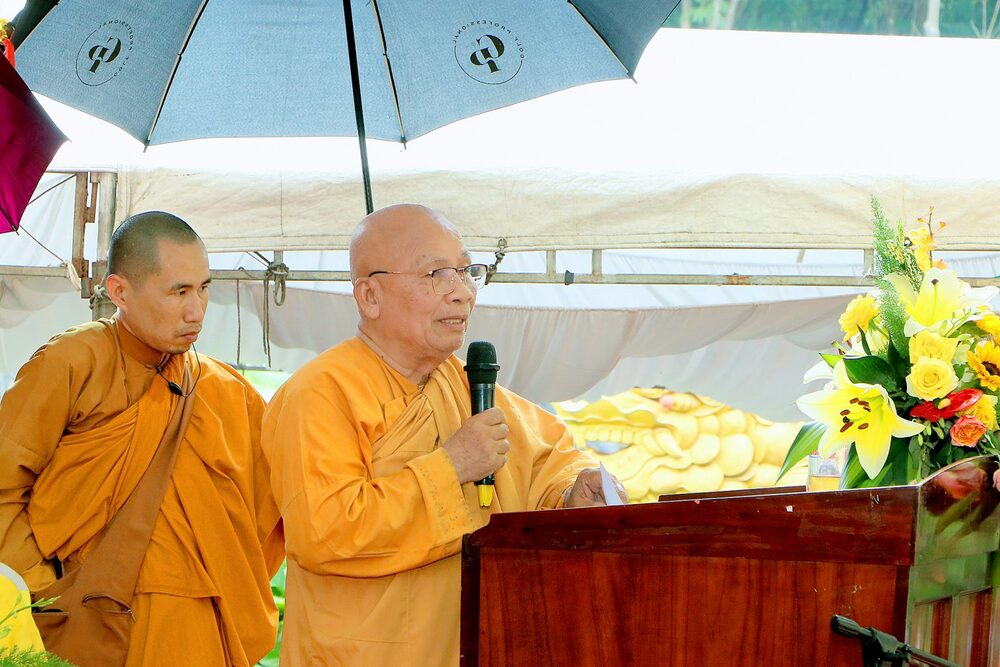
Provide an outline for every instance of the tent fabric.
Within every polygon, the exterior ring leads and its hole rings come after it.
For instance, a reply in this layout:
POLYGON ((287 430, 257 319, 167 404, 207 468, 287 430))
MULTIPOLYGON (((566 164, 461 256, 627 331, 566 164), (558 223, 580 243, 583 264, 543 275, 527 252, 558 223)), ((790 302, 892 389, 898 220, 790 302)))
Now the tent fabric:
MULTIPOLYGON (((850 296, 839 296, 816 300, 637 310, 540 308, 478 305, 466 340, 489 340, 495 344, 501 368, 499 382, 534 401, 547 402, 596 395, 588 391, 603 381, 597 395, 623 390, 638 384, 658 384, 705 394, 775 418, 798 418, 792 402, 801 390, 801 373, 815 361, 815 349, 825 349, 836 335, 836 320, 850 296), (758 345, 762 339, 771 348, 770 363, 763 363, 758 345), (614 383, 605 379, 625 361, 634 370, 616 375, 614 383)), ((0 373, 12 374, 49 336, 89 318, 88 306, 65 278, 0 278, 0 373)), ((269 305, 269 335, 273 368, 292 372, 321 351, 355 334, 358 317, 351 295, 290 288, 284 306, 269 305)), ((260 283, 213 283, 210 307, 198 346, 199 351, 230 361, 252 366, 267 365, 263 344, 263 291, 260 283), (236 303, 237 288, 241 291, 239 309, 236 303)))
MULTIPOLYGON (((544 402, 580 398, 594 399, 636 386, 663 385, 678 391, 694 391, 779 421, 802 418, 793 401, 803 393, 802 375, 840 334, 836 319, 849 299, 862 290, 845 288, 675 285, 585 285, 491 284, 481 291, 467 340, 491 340, 496 346, 501 367, 500 382, 531 399, 544 402)), ((290 283, 284 305, 269 304, 265 315, 263 287, 259 281, 218 282, 211 287, 211 305, 198 347, 204 354, 253 367, 267 366, 262 333, 267 322, 273 369, 291 372, 323 350, 354 334, 358 318, 349 283, 290 283)), ((664 250, 660 251, 608 251, 602 261, 605 273, 731 273, 773 275, 862 275, 861 252, 811 251, 664 250)), ((65 328, 91 318, 89 308, 69 278, 0 276, 0 379, 9 378, 40 344, 65 328)), ((20 235, 7 235, 0 245, 0 265, 55 266, 71 254, 74 184, 59 173, 45 176, 37 191, 58 186, 27 209, 20 235), (25 235, 33 234, 48 250, 25 235)), ((1000 276, 1000 254, 940 253, 961 276, 1000 276)), ((346 252, 307 252, 285 256, 293 268, 305 270, 345 270, 346 252)), ((544 253, 510 253, 499 268, 507 273, 544 271, 544 253)), ((213 269, 261 268, 258 262, 244 253, 210 255, 213 269)), ((558 253, 558 270, 589 271, 589 253, 558 253)), ((93 233, 88 234, 87 256, 94 256, 93 233)), ((474 262, 491 259, 484 253, 474 253, 474 262)))
MULTIPOLYGON (((683 247, 724 248, 857 248, 870 244, 869 199, 877 195, 890 219, 915 220, 933 206, 954 225, 941 241, 951 249, 997 250, 1000 164, 989 157, 1000 151, 1000 135, 988 131, 1000 102, 1000 88, 981 85, 981 63, 1000 59, 1000 42, 979 40, 661 30, 647 48, 633 81, 608 82, 576 88, 456 123, 410 143, 407 149, 378 141, 369 144, 375 206, 413 200, 444 211, 463 231, 471 248, 489 250, 503 237, 512 250, 683 247)), ((151 153, 120 172, 118 218, 153 208, 169 208, 192 222, 214 250, 346 248, 352 229, 364 213, 356 148, 349 140, 294 139, 280 142, 250 141, 207 142, 196 155, 194 147, 151 153)))
MULTIPOLYGON (((805 391, 801 376, 840 335, 837 319, 852 294, 801 300, 622 310, 607 305, 584 308, 477 305, 466 340, 489 340, 495 344, 501 369, 498 381, 534 401, 547 402, 577 398, 594 399, 636 386, 662 385, 678 391, 693 391, 775 420, 802 419, 793 401, 805 391)), ((289 287, 283 307, 270 304, 265 319, 262 284, 255 282, 216 282, 211 289, 211 304, 197 349, 214 357, 256 368, 268 364, 262 340, 264 322, 268 323, 272 368, 292 372, 321 351, 355 334, 358 315, 351 295, 289 287)), ((89 319, 89 310, 67 279, 21 278, 0 281, 0 373, 13 373, 43 341, 64 328, 89 319), (25 303, 43 307, 36 311, 26 307, 25 303), (7 314, 18 313, 13 323, 7 314)))
MULTIPOLYGON (((441 172, 382 174, 372 178, 377 203, 414 201, 444 212, 461 228, 469 248, 485 251, 497 248, 501 238, 510 250, 702 247, 715 248, 859 248, 870 240, 869 197, 877 196, 890 216, 914 220, 933 205, 957 221, 954 235, 942 241, 950 249, 1000 250, 1000 238, 992 230, 999 224, 1000 192, 995 181, 948 182, 894 178, 798 177, 786 174, 729 176, 690 173, 642 174, 556 174, 543 170, 504 174, 441 172)), ((283 173, 277 182, 272 174, 240 175, 195 173, 181 170, 132 168, 120 173, 118 204, 119 221, 136 212, 168 208, 192 223, 213 251, 237 251, 248 248, 287 250, 318 248, 345 249, 353 229, 364 213, 356 204, 358 189, 352 175, 283 173)))

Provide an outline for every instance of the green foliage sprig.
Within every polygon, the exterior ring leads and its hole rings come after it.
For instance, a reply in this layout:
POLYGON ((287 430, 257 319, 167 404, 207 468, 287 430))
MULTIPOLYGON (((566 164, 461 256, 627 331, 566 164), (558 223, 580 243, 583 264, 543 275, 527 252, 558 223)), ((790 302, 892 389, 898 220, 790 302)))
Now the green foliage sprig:
POLYGON ((879 293, 879 300, 882 319, 892 345, 904 361, 909 359, 908 342, 903 330, 906 319, 905 309, 894 286, 884 276, 895 273, 906 276, 915 290, 919 290, 923 274, 911 253, 905 252, 906 240, 902 220, 894 224, 887 220, 878 200, 873 196, 871 200, 874 243, 874 280, 879 293))
POLYGON ((74 665, 49 652, 27 650, 14 647, 0 649, 0 667, 74 667, 74 665))

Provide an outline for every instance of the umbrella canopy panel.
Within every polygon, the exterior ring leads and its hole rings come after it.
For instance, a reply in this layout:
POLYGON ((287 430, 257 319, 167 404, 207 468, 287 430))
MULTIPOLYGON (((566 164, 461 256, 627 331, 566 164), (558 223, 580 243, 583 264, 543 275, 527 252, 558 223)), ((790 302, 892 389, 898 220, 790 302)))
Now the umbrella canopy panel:
MULTIPOLYGON (((341 2, 302 0, 292 3, 270 0, 63 1, 49 11, 18 48, 19 68, 31 89, 111 122, 147 144, 215 137, 353 136, 357 132, 341 2)), ((462 118, 591 81, 631 76, 643 48, 677 3, 640 0, 580 0, 576 2, 527 0, 468 1, 356 0, 352 4, 367 136, 403 142, 462 118)))

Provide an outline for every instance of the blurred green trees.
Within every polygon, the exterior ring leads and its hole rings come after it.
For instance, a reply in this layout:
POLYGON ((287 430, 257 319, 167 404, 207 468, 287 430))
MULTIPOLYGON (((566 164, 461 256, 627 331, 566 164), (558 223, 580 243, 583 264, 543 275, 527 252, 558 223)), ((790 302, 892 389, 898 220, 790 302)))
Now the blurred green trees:
POLYGON ((802 32, 899 35, 925 35, 935 23, 942 37, 997 37, 1000 32, 1000 0, 682 0, 682 4, 667 21, 665 27, 677 27, 802 32))

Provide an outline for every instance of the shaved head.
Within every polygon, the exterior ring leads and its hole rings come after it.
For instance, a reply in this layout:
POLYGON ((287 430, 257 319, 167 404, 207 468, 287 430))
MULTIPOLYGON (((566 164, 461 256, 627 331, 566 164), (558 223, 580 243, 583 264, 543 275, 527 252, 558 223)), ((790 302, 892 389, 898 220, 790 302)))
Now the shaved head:
POLYGON ((461 347, 476 298, 477 286, 462 274, 462 279, 455 278, 446 294, 435 291, 433 272, 445 269, 462 269, 470 265, 470 257, 455 226, 440 214, 424 206, 404 204, 382 209, 367 216, 359 225, 352 239, 350 250, 351 270, 355 298, 361 318, 360 331, 388 364, 417 384, 425 382, 430 373, 461 347))
POLYGON ((152 211, 133 215, 126 219, 113 233, 108 256, 108 273, 123 276, 129 280, 139 284, 148 276, 159 272, 161 268, 159 247, 160 241, 168 241, 180 245, 196 243, 201 244, 201 239, 189 225, 177 216, 161 211, 152 211))
POLYGON ((461 235, 452 223, 435 211, 425 206, 413 204, 400 204, 378 210, 364 218, 354 232, 350 247, 350 262, 352 282, 367 276, 372 272, 382 270, 411 271, 426 260, 426 253, 421 252, 425 241, 429 236, 445 232, 461 240, 461 235))

